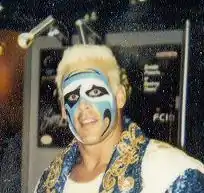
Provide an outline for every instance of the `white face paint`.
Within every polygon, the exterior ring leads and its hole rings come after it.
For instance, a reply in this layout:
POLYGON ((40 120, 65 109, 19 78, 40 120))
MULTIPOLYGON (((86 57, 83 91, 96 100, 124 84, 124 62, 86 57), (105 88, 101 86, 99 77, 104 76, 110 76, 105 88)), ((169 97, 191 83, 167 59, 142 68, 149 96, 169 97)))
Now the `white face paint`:
POLYGON ((116 113, 116 103, 115 98, 112 91, 107 79, 101 72, 94 70, 89 71, 72 74, 65 78, 63 85, 63 92, 65 104, 65 108, 67 112, 68 118, 69 126, 72 132, 77 139, 83 143, 89 143, 89 142, 84 140, 84 138, 81 133, 88 131, 90 137, 95 134, 95 139, 91 143, 96 143, 104 139, 110 132, 113 125, 115 121, 116 113), (87 110, 81 110, 81 114, 79 115, 80 108, 82 103, 86 104, 87 110), (80 123, 79 119, 80 120, 84 119, 80 123), (84 118, 80 118, 81 115, 84 118))
POLYGON ((92 102, 96 102, 109 101, 113 106, 112 101, 112 92, 109 87, 105 84, 105 82, 99 79, 95 78, 88 78, 86 79, 73 81, 72 83, 63 90, 63 94, 64 96, 69 93, 72 92, 78 88, 80 88, 80 98, 82 98, 85 100, 92 102), (104 91, 107 92, 105 95, 104 91), (105 90, 103 91, 103 93, 101 89, 105 90), (99 96, 97 96, 101 94, 103 95, 99 96), (86 93, 89 91, 89 94, 86 93), (83 80, 83 85, 82 83, 83 80))

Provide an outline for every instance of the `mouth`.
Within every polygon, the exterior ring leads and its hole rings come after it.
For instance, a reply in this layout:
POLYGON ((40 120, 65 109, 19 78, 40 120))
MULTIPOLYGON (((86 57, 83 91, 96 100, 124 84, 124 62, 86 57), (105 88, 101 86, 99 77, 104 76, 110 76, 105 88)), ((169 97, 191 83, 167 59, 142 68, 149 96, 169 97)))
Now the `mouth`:
POLYGON ((80 124, 83 126, 95 124, 98 120, 94 118, 86 118, 81 120, 80 119, 80 124))

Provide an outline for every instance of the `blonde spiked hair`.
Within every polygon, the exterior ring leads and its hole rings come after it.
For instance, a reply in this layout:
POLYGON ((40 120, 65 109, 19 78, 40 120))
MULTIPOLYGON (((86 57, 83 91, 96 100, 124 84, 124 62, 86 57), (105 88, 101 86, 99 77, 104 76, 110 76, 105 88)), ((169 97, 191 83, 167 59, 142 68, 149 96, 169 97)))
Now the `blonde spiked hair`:
POLYGON ((65 76, 66 76, 71 72, 74 70, 82 70, 86 68, 99 68, 102 72, 106 74, 114 92, 116 93, 117 89, 120 84, 120 69, 116 60, 111 50, 111 49, 106 46, 102 45, 75 45, 72 47, 70 47, 65 50, 62 59, 59 64, 57 70, 56 82, 58 91, 59 98, 62 104, 63 104, 62 88, 62 82, 65 76), (84 68, 83 66, 84 63, 84 68))

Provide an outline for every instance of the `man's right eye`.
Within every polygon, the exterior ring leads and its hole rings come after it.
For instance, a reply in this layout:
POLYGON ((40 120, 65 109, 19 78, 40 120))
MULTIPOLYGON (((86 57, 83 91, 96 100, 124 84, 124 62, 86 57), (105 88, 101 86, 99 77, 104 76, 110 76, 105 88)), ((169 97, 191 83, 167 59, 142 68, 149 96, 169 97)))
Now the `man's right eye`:
POLYGON ((71 108, 76 104, 80 97, 80 87, 79 87, 74 90, 68 93, 64 96, 64 100, 66 104, 67 103, 71 108))
POLYGON ((75 94, 71 94, 68 98, 69 101, 77 101, 79 97, 79 96, 75 94))

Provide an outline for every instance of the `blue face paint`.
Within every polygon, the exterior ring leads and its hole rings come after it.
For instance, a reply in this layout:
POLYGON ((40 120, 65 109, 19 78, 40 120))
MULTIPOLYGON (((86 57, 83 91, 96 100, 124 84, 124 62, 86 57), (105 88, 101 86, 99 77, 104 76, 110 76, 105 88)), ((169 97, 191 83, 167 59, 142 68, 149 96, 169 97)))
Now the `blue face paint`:
POLYGON ((103 127, 99 129, 101 129, 100 140, 106 137, 113 127, 116 117, 116 101, 111 88, 109 84, 108 80, 105 75, 103 75, 100 71, 91 69, 85 71, 74 73, 69 74, 64 80, 62 86, 63 91, 65 108, 67 112, 69 127, 76 138, 83 143, 83 141, 78 132, 76 126, 74 122, 74 117, 79 109, 79 105, 83 102, 93 107, 99 112, 101 121, 104 123, 105 118, 109 120, 109 124, 107 125, 103 124, 103 127))

